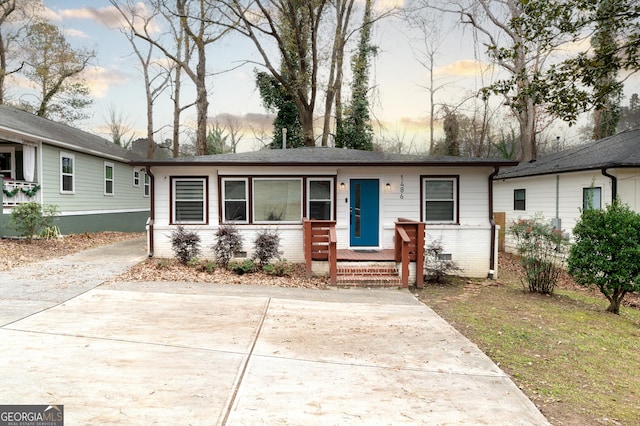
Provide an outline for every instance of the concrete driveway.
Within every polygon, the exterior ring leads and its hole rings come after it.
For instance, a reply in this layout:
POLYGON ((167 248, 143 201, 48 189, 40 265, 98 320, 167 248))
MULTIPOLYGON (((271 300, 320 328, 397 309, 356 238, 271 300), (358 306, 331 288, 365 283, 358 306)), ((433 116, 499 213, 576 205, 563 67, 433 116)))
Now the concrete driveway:
MULTIPOLYGON (((0 404, 63 404, 67 425, 111 424, 240 425, 392 425, 401 424, 544 425, 548 422, 512 381, 480 350, 406 290, 316 290, 188 283, 113 283, 106 285, 76 283, 78 296, 56 300, 56 288, 65 284, 64 273, 33 281, 6 281, 42 268, 22 268, 0 277, 1 307, 21 306, 0 317, 0 404)), ((136 260, 119 249, 134 246, 117 245, 100 250, 113 255, 101 259, 113 273, 136 260)), ((91 268, 81 267, 82 257, 55 260, 61 271, 82 270, 89 278, 91 268)))

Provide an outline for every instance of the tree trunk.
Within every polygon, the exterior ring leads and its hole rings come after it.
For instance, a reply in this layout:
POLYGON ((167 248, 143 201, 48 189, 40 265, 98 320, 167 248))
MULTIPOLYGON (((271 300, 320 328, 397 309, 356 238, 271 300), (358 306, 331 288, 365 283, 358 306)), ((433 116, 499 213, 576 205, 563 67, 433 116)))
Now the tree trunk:
POLYGON ((206 155, 207 151, 206 137, 207 123, 208 104, 206 84, 206 62, 205 45, 202 43, 198 43, 198 53, 199 61, 197 65, 197 120, 196 143, 196 151, 197 155, 206 155))
POLYGON ((609 312, 619 315, 619 311, 621 302, 621 299, 613 298, 613 297, 608 300, 610 300, 610 304, 606 311, 609 312))
POLYGON ((315 145, 314 133, 313 124, 313 110, 309 111, 308 109, 304 108, 299 108, 300 116, 300 120, 302 128, 304 147, 314 147, 315 145))

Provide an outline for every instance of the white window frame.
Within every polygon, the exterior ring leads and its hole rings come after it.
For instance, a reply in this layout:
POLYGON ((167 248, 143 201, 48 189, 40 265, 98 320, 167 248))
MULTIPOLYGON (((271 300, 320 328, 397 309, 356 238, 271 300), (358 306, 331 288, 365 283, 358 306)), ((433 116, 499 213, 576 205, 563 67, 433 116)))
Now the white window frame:
POLYGON ((459 192, 458 188, 459 182, 459 177, 453 176, 422 176, 422 189, 421 200, 423 208, 423 222, 434 224, 456 224, 458 220, 459 192), (427 220, 427 201, 433 202, 442 201, 453 202, 452 209, 452 220, 427 220), (453 199, 427 199, 426 195, 427 181, 447 181, 453 183, 452 194, 453 199))
POLYGON ((150 192, 151 178, 149 174, 145 173, 144 172, 143 188, 144 188, 143 192, 143 196, 146 197, 150 197, 150 192))
POLYGON ((596 192, 598 193, 598 203, 590 206, 593 210, 602 210, 602 187, 598 186, 597 187, 591 186, 593 187, 583 187, 583 210, 587 210, 587 197, 589 192, 592 193, 592 202, 596 192))
POLYGON ((222 223, 249 224, 249 178, 237 178, 227 177, 221 179, 221 187, 222 201, 221 205, 222 215, 222 223), (241 181, 245 183, 245 214, 246 220, 233 220, 227 219, 226 214, 226 188, 225 183, 229 181, 241 181))
POLYGON ((133 187, 140 187, 140 171, 136 169, 133 169, 133 187))
MULTIPOLYGON (((207 178, 203 177, 171 177, 172 206, 171 223, 177 225, 188 224, 207 224, 208 208, 207 204, 208 202, 208 189, 207 178), (203 187, 202 210, 202 220, 196 221, 177 221, 177 202, 181 200, 176 199, 176 182, 195 182, 197 181, 201 182, 203 187)), ((187 200, 191 202, 195 200, 187 200)))
POLYGON ((65 152, 60 152, 60 160, 59 164, 60 168, 60 194, 75 194, 76 185, 75 180, 76 168, 75 155, 65 152), (63 173, 63 159, 67 158, 71 160, 72 172, 70 173, 63 173), (63 180, 65 176, 71 176, 72 190, 64 190, 63 180))
POLYGON ((306 187, 307 185, 306 214, 308 218, 310 218, 311 206, 311 201, 328 201, 330 205, 330 216, 328 220, 334 220, 334 207, 335 203, 334 196, 334 178, 317 178, 313 177, 311 178, 307 178, 306 187), (330 183, 330 188, 329 199, 311 199, 311 183, 314 182, 318 182, 318 181, 330 183))
POLYGON ((304 201, 303 186, 303 177, 292 176, 290 177, 259 177, 261 178, 254 177, 252 180, 252 192, 251 196, 252 206, 252 213, 253 223, 258 224, 298 224, 302 222, 303 206, 304 201), (300 217, 295 220, 270 221, 268 220, 256 220, 256 204, 255 200, 256 186, 256 182, 265 181, 299 181, 300 199, 300 217))
POLYGON ((104 176, 104 188, 103 186, 105 196, 114 196, 115 192, 115 168, 114 163, 105 161, 103 166, 104 176), (108 168, 111 168, 111 178, 107 178, 107 172, 108 168), (111 182, 111 192, 107 192, 108 183, 111 182))

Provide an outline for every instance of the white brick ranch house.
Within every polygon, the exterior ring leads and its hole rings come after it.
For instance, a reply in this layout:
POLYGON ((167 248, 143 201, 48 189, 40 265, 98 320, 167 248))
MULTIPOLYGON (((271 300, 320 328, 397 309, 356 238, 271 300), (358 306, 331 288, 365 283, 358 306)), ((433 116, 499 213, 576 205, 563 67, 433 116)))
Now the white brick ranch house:
MULTIPOLYGON (((308 262, 316 273, 331 271, 326 261, 337 256, 338 262, 371 256, 371 260, 385 253, 399 263, 404 242, 408 241, 402 227, 410 223, 424 230, 425 237, 418 248, 407 249, 414 260, 431 240, 441 238, 447 255, 463 269, 463 275, 474 277, 494 276, 497 267, 496 230, 493 220, 492 201, 493 178, 501 168, 516 165, 515 161, 396 154, 323 147, 315 147, 179 158, 164 160, 140 160, 131 162, 135 167, 143 167, 152 178, 151 193, 151 215, 148 228, 150 256, 173 257, 169 234, 179 225, 197 232, 202 239, 203 257, 214 259, 211 250, 218 227, 223 224, 234 224, 243 235, 245 256, 251 257, 256 233, 266 228, 275 228, 280 233, 282 257, 293 262, 308 262), (335 245, 337 254, 321 254, 315 244, 323 237, 327 246, 335 245), (331 229, 324 237, 316 236, 310 224, 316 222, 331 229)), ((415 281, 416 269, 412 264, 410 274, 415 281)), ((405 283, 409 275, 404 270, 405 283)))

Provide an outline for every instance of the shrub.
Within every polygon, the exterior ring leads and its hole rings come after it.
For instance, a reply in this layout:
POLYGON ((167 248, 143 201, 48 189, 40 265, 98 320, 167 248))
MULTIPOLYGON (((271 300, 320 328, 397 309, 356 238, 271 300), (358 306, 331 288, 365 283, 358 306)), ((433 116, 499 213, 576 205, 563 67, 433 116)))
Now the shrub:
POLYGON ((580 285, 587 286, 595 285, 610 302, 607 311, 618 314, 621 303, 627 292, 640 292, 640 214, 634 212, 627 206, 616 200, 604 210, 591 209, 583 211, 580 219, 573 229, 575 242, 572 246, 567 260, 568 271, 580 285))
POLYGON ((561 230, 556 230, 550 222, 546 222, 543 217, 537 215, 530 219, 521 219, 510 226, 509 231, 515 238, 517 251, 520 257, 520 262, 524 269, 525 274, 524 279, 528 285, 529 291, 544 294, 552 294, 567 255, 568 238, 564 236, 561 230))
POLYGON ((254 253, 252 257, 253 261, 257 260, 258 264, 262 266, 267 265, 271 260, 275 258, 279 259, 280 257, 278 252, 280 240, 280 236, 276 230, 264 229, 258 233, 254 242, 254 253))
POLYGON ((229 261, 227 268, 231 271, 239 275, 242 275, 246 273, 250 273, 255 271, 255 266, 254 262, 250 259, 246 259, 243 261, 229 261))
POLYGON ((217 263, 212 261, 202 261, 197 265, 196 266, 196 270, 199 272, 205 272, 210 274, 214 272, 218 267, 217 263))
POLYGON ((42 206, 38 203, 34 202, 28 202, 13 207, 9 221, 9 226, 16 230, 21 236, 25 237, 30 244, 33 238, 42 228, 51 227, 54 219, 57 214, 57 206, 53 205, 42 206))
POLYGON ((280 277, 289 276, 294 270, 294 265, 286 260, 282 260, 284 261, 279 261, 274 263, 270 263, 263 266, 263 271, 268 274, 280 277))
POLYGON ((434 239, 425 249, 425 279, 440 283, 445 276, 462 271, 462 270, 452 259, 446 259, 443 255, 443 249, 442 238, 434 239))
POLYGON ((39 233, 39 237, 45 239, 56 239, 61 237, 61 232, 59 228, 59 227, 52 225, 53 226, 48 226, 42 229, 43 230, 39 233))
POLYGON ((176 230, 171 233, 171 238, 172 250, 181 263, 186 265, 200 254, 200 237, 196 232, 185 230, 183 226, 178 226, 176 230))
POLYGON ((216 259, 217 264, 225 268, 226 268, 230 260, 236 253, 242 249, 242 238, 235 226, 231 225, 223 225, 218 228, 216 234, 217 240, 215 244, 212 248, 216 259))

